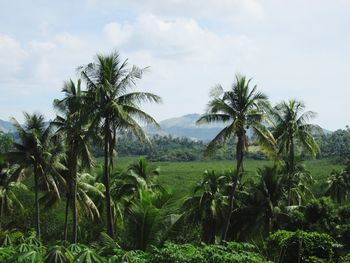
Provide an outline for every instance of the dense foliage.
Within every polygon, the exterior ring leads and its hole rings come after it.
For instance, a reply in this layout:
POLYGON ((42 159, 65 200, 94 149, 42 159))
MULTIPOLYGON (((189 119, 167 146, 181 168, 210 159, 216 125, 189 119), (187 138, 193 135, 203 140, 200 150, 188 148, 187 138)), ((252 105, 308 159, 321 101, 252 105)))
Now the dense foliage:
MULTIPOLYGON (((156 162, 169 161, 174 162, 178 161, 217 160, 231 160, 234 158, 235 154, 232 148, 235 144, 233 139, 222 145, 223 146, 210 156, 204 156, 204 152, 206 145, 203 141, 195 141, 185 137, 184 138, 180 138, 169 136, 162 136, 156 135, 150 139, 150 143, 144 144, 131 135, 129 134, 119 136, 116 147, 117 151, 120 156, 145 156, 149 161, 156 162)), ((248 159, 263 160, 267 159, 266 155, 260 150, 252 151, 246 154, 248 159)), ((95 156, 101 156, 102 152, 95 149, 95 156)))

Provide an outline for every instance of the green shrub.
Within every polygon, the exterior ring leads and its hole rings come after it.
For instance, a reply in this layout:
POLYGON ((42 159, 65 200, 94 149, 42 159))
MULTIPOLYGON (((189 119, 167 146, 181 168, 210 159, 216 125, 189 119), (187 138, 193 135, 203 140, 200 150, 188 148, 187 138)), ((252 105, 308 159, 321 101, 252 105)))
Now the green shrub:
POLYGON ((317 199, 311 200, 305 209, 305 217, 308 222, 312 223, 316 223, 320 221, 329 221, 333 219, 334 211, 335 209, 334 204, 330 198, 319 198, 321 199, 317 199))
POLYGON ((350 263, 350 253, 346 254, 346 255, 342 257, 341 262, 346 263, 350 263))
POLYGON ((155 248, 150 255, 150 262, 153 263, 239 263, 241 262, 258 263, 266 262, 260 255, 254 252, 255 248, 252 244, 230 242, 223 246, 221 245, 212 245, 196 246, 189 244, 180 244, 182 245, 167 242, 163 248, 155 248))
POLYGON ((202 252, 200 248, 190 244, 182 244, 182 245, 166 242, 163 248, 155 248, 150 254, 150 262, 155 263, 203 263, 207 261, 202 254, 202 252))
POLYGON ((338 210, 338 215, 339 213, 340 220, 342 223, 346 223, 349 224, 350 222, 350 205, 344 205, 346 206, 341 206, 338 210))
POLYGON ((276 262, 283 262, 287 263, 298 262, 309 262, 314 259, 311 257, 316 257, 321 260, 332 260, 334 255, 333 247, 336 243, 334 239, 327 234, 314 232, 307 232, 301 231, 293 232, 280 230, 268 236, 267 243, 267 249, 269 253, 269 257, 276 262))
POLYGON ((347 225, 340 225, 339 228, 339 235, 341 243, 347 246, 350 246, 350 224, 345 224, 347 225))

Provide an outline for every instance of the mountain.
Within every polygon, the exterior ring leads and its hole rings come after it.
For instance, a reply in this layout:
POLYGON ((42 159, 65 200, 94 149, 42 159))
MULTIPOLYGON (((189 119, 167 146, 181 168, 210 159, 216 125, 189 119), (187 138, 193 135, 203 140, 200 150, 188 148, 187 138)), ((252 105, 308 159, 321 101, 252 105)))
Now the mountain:
POLYGON ((12 123, 8 121, 5 121, 0 119, 0 131, 6 133, 10 133, 14 131, 14 128, 12 123))
MULTIPOLYGON (((149 136, 160 135, 164 136, 166 135, 170 135, 174 137, 187 137, 197 141, 199 140, 207 142, 214 138, 222 129, 225 125, 221 123, 209 124, 201 125, 197 125, 196 122, 201 115, 196 113, 188 114, 180 117, 172 118, 167 119, 159 122, 161 129, 156 129, 147 127, 145 128, 146 132, 149 136)), ((322 128, 321 129, 325 135, 332 133, 333 132, 322 128)), ((247 133, 248 137, 252 137, 252 130, 248 129, 247 133)))
MULTIPOLYGON (((209 124, 197 125, 196 122, 201 115, 197 113, 189 114, 180 117, 170 118, 159 122, 161 128, 157 129, 149 127, 145 127, 146 133, 150 136, 159 135, 163 136, 170 135, 174 137, 187 137, 197 141, 201 140, 202 141, 207 142, 214 138, 218 133, 225 125, 221 123, 209 124)), ((0 120, 0 131, 6 133, 10 132, 11 134, 14 130, 12 123, 8 121, 0 120)), ((328 130, 322 129, 325 134, 329 134, 333 132, 328 130)), ((252 136, 252 131, 248 130, 248 136, 252 136)))
POLYGON ((215 137, 220 130, 225 126, 219 123, 217 124, 209 124, 197 125, 196 122, 201 115, 196 113, 192 113, 194 114, 189 114, 179 117, 167 119, 159 122, 160 126, 160 130, 152 128, 146 127, 146 133, 151 136, 157 135, 170 135, 174 137, 187 137, 196 140, 208 141, 215 137))

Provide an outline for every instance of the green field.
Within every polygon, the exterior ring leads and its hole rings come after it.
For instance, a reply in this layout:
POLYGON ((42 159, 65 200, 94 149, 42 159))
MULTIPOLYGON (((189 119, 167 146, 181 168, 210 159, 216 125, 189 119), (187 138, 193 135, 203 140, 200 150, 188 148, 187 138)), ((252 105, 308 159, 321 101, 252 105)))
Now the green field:
MULTIPOLYGON (((190 193, 194 185, 200 180, 203 173, 206 169, 218 171, 218 172, 235 168, 235 161, 194 161, 192 162, 162 162, 150 163, 154 167, 160 167, 161 173, 159 179, 163 186, 172 191, 176 198, 181 198, 190 193)), ((342 165, 337 165, 326 159, 319 160, 313 160, 305 161, 305 168, 310 171, 315 180, 315 183, 313 189, 316 195, 322 192, 322 185, 326 183, 327 178, 333 169, 341 169, 342 165)), ((245 178, 253 178, 257 176, 256 173, 256 169, 272 163, 270 161, 252 160, 246 160, 245 165, 246 173, 245 178)), ((115 162, 117 169, 125 169, 133 161, 138 157, 119 157, 115 162)))

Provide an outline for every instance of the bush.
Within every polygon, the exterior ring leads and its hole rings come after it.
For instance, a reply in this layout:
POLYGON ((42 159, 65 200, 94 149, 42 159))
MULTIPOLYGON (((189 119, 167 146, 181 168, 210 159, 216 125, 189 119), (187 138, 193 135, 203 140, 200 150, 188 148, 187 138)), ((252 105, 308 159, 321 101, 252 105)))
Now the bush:
POLYGON ((305 208, 305 213, 304 211, 305 218, 309 225, 309 229, 313 231, 332 231, 335 227, 337 219, 336 211, 335 206, 331 199, 323 197, 323 198, 312 200, 305 208))
POLYGON ((340 218, 340 220, 342 223, 346 223, 349 224, 350 222, 350 205, 344 205, 346 206, 341 206, 338 210, 338 214, 340 218))
POLYGON ((184 244, 180 245, 168 242, 167 242, 163 248, 155 248, 150 255, 150 262, 155 263, 202 263, 207 262, 201 252, 200 248, 190 244, 184 244))
POLYGON ((348 253, 348 254, 342 257, 341 262, 346 263, 350 263, 350 253, 348 253))
POLYGON ((232 242, 225 245, 226 246, 218 245, 196 246, 189 244, 183 244, 181 245, 167 242, 163 248, 155 248, 150 255, 150 262, 153 263, 237 263, 241 262, 258 263, 266 262, 260 255, 254 252, 255 248, 253 245, 247 244, 243 244, 232 242))
POLYGON ((333 249, 336 243, 334 239, 327 234, 314 232, 307 232, 301 231, 293 232, 280 230, 268 236, 267 243, 267 250, 268 250, 270 259, 272 259, 276 262, 292 263, 293 262, 320 262, 318 261, 311 261, 316 260, 315 257, 319 260, 332 260, 334 255, 333 249))
POLYGON ((347 225, 340 225, 339 228, 339 234, 340 240, 342 243, 343 244, 349 247, 350 247, 350 224, 345 224, 347 225))

